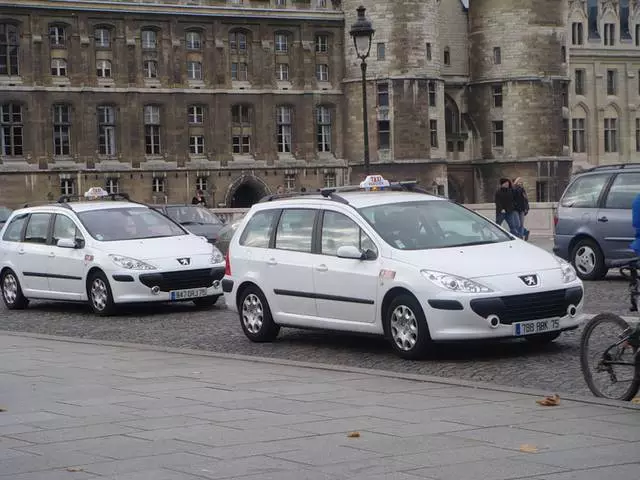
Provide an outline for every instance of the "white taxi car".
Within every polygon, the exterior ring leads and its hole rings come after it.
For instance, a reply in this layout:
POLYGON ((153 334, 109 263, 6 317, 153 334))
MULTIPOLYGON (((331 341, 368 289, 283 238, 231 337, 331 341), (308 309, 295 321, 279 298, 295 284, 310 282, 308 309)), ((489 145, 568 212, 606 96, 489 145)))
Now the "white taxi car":
POLYGON ((583 286, 571 265, 540 248, 516 238, 482 216, 448 200, 424 193, 412 182, 391 183, 378 176, 370 176, 360 186, 325 189, 318 193, 272 196, 253 206, 232 238, 226 257, 226 270, 222 285, 227 307, 238 313, 245 335, 254 342, 274 341, 281 326, 386 335, 399 355, 406 358, 418 358, 428 352, 431 341, 451 341, 509 337, 520 337, 539 343, 554 341, 562 331, 577 328, 582 321, 583 286))
POLYGON ((130 201, 126 195, 111 195, 102 189, 94 187, 85 194, 88 201, 71 201, 76 199, 61 197, 57 204, 29 207, 14 211, 0 232, 0 288, 5 305, 10 309, 23 309, 28 305, 29 299, 44 299, 66 301, 87 301, 96 314, 105 315, 112 314, 118 304, 152 302, 191 301, 201 306, 213 305, 222 294, 220 282, 224 274, 224 256, 203 237, 193 235, 169 218, 145 205, 130 201))

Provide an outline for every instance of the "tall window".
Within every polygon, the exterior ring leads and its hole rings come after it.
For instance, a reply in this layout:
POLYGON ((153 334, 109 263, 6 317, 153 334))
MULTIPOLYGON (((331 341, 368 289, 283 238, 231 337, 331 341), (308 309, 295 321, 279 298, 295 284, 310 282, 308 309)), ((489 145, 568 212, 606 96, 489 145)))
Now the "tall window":
POLYGON ((618 151, 617 128, 617 118, 604 118, 604 148, 605 152, 610 153, 614 153, 618 151))
POLYGON ((582 22, 573 22, 572 25, 572 45, 584 45, 584 27, 582 22))
POLYGON ((165 179, 164 177, 154 176, 152 179, 152 192, 155 193, 164 193, 165 191, 166 184, 165 183, 165 179))
POLYGON ((51 61, 51 75, 54 76, 63 77, 67 76, 67 62, 65 59, 57 58, 53 58, 51 61))
POLYGON ((70 106, 65 104, 58 104, 53 106, 53 127, 54 149, 54 155, 59 156, 65 156, 70 155, 70 137, 71 129, 70 106))
POLYGON ((426 57, 427 61, 431 61, 432 59, 432 44, 430 43, 426 43, 426 57))
POLYGON ((576 69, 574 73, 574 90, 576 95, 585 95, 585 79, 586 73, 584 69, 576 69))
POLYGON ((275 33, 275 39, 274 43, 275 47, 275 53, 288 53, 289 49, 288 35, 284 33, 275 33))
POLYGON ((157 155, 161 154, 161 144, 160 129, 161 125, 160 112, 160 107, 155 105, 146 105, 144 108, 145 143, 145 153, 148 155, 157 155))
POLYGON ((117 178, 107 178, 105 182, 105 190, 109 193, 111 194, 115 194, 119 193, 119 182, 117 178))
POLYGON ((115 108, 112 106, 99 106, 97 110, 98 122, 98 137, 99 153, 102 155, 112 156, 116 154, 115 127, 115 108))
POLYGON ((96 66, 96 74, 98 78, 111 78, 112 70, 112 66, 110 60, 98 60, 96 66))
POLYGON ((326 64, 317 64, 316 67, 316 77, 318 81, 323 82, 328 82, 329 80, 329 66, 326 64))
POLYGON ((19 156, 23 155, 23 148, 24 142, 23 117, 22 106, 15 104, 4 104, 0 106, 0 155, 9 156, 19 156))
POLYGON ((60 189, 61 195, 74 195, 75 193, 75 184, 72 178, 62 178, 60 181, 60 189))
POLYGON ((332 137, 331 139, 332 129, 331 112, 329 108, 325 106, 319 106, 316 111, 317 146, 318 152, 332 152, 332 137))
POLYGON ((448 66, 451 64, 450 51, 449 47, 445 47, 443 53, 443 61, 444 65, 448 66))
POLYGON ((608 23, 604 24, 604 45, 607 46, 611 46, 615 45, 615 24, 611 23, 608 23))
POLYGON ((231 51, 242 52, 246 52, 247 48, 247 36, 244 32, 240 32, 236 31, 237 32, 231 32, 229 36, 229 43, 231 51))
POLYGON ((385 150, 390 148, 390 120, 380 120, 377 122, 378 134, 378 149, 385 150))
POLYGON ((145 78, 153 79, 158 77, 158 65, 156 61, 150 60, 145 60, 143 63, 143 70, 145 78))
POLYGON ((635 138, 636 152, 640 152, 640 118, 636 118, 635 121, 635 138))
POLYGON ((94 34, 94 38, 96 48, 109 48, 111 44, 111 31, 107 28, 101 27, 95 29, 94 34))
POLYGON ((640 23, 635 25, 635 46, 640 46, 640 23))
POLYGON ((200 50, 202 47, 201 33, 194 31, 190 31, 186 33, 186 48, 192 50, 200 50))
POLYGON ((329 49, 329 39, 328 35, 316 35, 315 40, 315 49, 316 53, 327 53, 329 49))
POLYGON ((278 63, 276 66, 276 76, 277 80, 282 81, 288 81, 289 79, 289 65, 286 63, 278 63))
POLYGON ((492 121, 492 146, 500 148, 504 146, 504 130, 503 121, 492 121))
POLYGON ((157 35, 156 31, 147 29, 141 31, 142 49, 157 49, 157 35))
POLYGON ((66 44, 66 28, 63 26, 54 26, 49 26, 49 33, 50 43, 52 48, 64 48, 66 44))
POLYGON ((376 48, 377 60, 385 60, 386 56, 386 47, 385 43, 379 42, 381 43, 377 43, 376 48))
POLYGON ((204 115, 204 107, 200 105, 190 105, 188 108, 188 120, 189 124, 202 124, 204 115))
POLYGON ((288 106, 278 106, 276 113, 277 135, 278 152, 283 153, 291 153, 292 149, 292 109, 288 106))
POLYGON ((438 129, 437 120, 433 119, 429 121, 430 131, 430 146, 433 148, 438 148, 438 129))
POLYGON ((496 108, 502 108, 503 104, 503 89, 502 85, 495 85, 493 86, 492 87, 492 92, 493 106, 496 108))
POLYGON ((231 65, 231 72, 232 80, 237 81, 241 81, 245 82, 248 81, 248 64, 243 62, 233 62, 231 65))
POLYGON ((617 93, 617 71, 612 69, 608 70, 607 69, 607 74, 606 78, 607 82, 607 95, 616 95, 617 93))
POLYGON ((383 83, 377 83, 377 103, 378 107, 389 107, 389 84, 385 82, 383 83))
POLYGON ((189 140, 189 147, 191 155, 203 155, 204 151, 205 139, 203 135, 199 134, 190 135, 189 140))
POLYGON ((187 74, 189 80, 202 80, 202 63, 194 61, 187 61, 187 74))
POLYGON ((499 47, 494 47, 493 50, 493 60, 494 64, 499 65, 501 64, 501 48, 499 47))
POLYGON ((204 176, 198 176, 196 180, 196 189, 204 192, 208 190, 208 177, 204 176))
POLYGON ((0 24, 0 75, 18 75, 19 73, 18 67, 19 37, 18 29, 15 25, 9 24, 0 24))
POLYGON ((569 144, 569 121, 570 120, 562 118, 562 134, 563 146, 568 146, 569 144))
POLYGON ((251 153, 251 135, 252 131, 251 122, 251 116, 250 107, 246 105, 234 105, 232 108, 232 150, 233 154, 244 155, 251 153))
POLYGON ((429 81, 428 84, 428 92, 429 106, 434 107, 436 106, 437 94, 437 87, 435 82, 433 81, 429 81))
POLYGON ((586 120, 583 118, 572 118, 572 149, 574 153, 582 153, 586 152, 586 130, 585 126, 586 120))

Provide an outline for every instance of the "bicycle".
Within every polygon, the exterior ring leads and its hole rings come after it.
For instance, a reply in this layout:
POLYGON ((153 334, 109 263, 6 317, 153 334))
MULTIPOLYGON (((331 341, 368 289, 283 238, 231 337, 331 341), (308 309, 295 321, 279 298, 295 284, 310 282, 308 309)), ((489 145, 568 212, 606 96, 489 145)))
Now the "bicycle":
MULTIPOLYGON (((640 323, 633 327, 621 317, 612 313, 601 313, 588 321, 582 333, 580 351, 581 369, 588 387, 595 396, 608 399, 628 401, 634 398, 640 389, 640 323), (595 369, 591 369, 589 350, 592 342, 603 340, 604 347, 595 348, 595 369), (601 378, 610 381, 611 387, 626 385, 616 394, 610 393, 608 389, 599 386, 596 381, 601 378), (620 374, 626 368, 629 372, 628 379, 620 380, 620 374), (614 339, 605 340, 604 336, 612 333, 616 335, 614 339), (603 332, 599 334, 595 331, 603 325, 603 332)), ((630 312, 638 312, 638 299, 640 295, 640 287, 638 270, 640 266, 640 257, 636 257, 621 269, 621 274, 624 269, 623 277, 629 281, 630 312)))

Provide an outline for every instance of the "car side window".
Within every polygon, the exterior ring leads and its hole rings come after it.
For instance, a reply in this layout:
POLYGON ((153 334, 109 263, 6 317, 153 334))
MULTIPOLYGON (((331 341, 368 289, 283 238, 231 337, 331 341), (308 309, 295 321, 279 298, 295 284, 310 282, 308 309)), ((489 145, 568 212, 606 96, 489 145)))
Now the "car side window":
POLYGON ((46 244, 48 235, 48 229, 52 214, 46 213, 34 213, 30 215, 25 232, 24 241, 30 243, 37 243, 46 244))
POLYGON ((325 255, 337 256, 337 248, 344 246, 354 246, 363 251, 370 250, 377 255, 377 249, 375 245, 368 235, 350 218, 340 213, 331 211, 325 211, 323 219, 321 238, 321 253, 325 255))
POLYGON ((634 200, 640 191, 640 173, 620 173, 614 180, 607 196, 605 204, 605 208, 610 209, 623 209, 630 210, 634 200))
POLYGON ((73 220, 65 215, 57 214, 54 221, 53 238, 54 246, 61 238, 79 240, 84 240, 77 226, 73 220))
POLYGON ((28 216, 27 214, 23 214, 15 217, 10 223, 7 227, 3 236, 3 241, 17 242, 21 241, 21 237, 24 226, 27 220, 28 216))
POLYGON ((279 221, 276 233, 275 246, 276 249, 287 250, 310 253, 312 249, 312 243, 313 229, 316 211, 312 209, 289 209, 283 211, 279 221))
POLYGON ((239 244, 243 246, 259 248, 268 248, 275 219, 278 210, 259 211, 250 219, 245 227, 239 240, 239 244))
POLYGON ((571 185, 565 193, 561 201, 561 206, 573 208, 594 208, 598 206, 598 201, 602 191, 609 178, 609 175, 588 175, 583 177, 576 179, 571 185))

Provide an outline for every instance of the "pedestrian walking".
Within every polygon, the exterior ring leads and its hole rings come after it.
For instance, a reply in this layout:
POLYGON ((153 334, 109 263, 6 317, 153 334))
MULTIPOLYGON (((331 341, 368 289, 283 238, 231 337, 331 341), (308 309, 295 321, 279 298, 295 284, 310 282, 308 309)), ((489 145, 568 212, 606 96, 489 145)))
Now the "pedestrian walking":
POLYGON ((519 238, 521 238, 521 234, 518 214, 515 209, 515 198, 513 186, 511 180, 507 178, 500 178, 500 185, 495 194, 496 222, 498 225, 502 225, 503 221, 507 223, 510 233, 519 238))
POLYGON ((515 210, 518 214, 521 237, 526 241, 529 237, 529 230, 525 226, 525 218, 529 211, 529 203, 527 194, 523 184, 522 178, 518 177, 513 181, 514 189, 515 210))
POLYGON ((192 199, 192 205, 196 205, 204 207, 206 207, 206 201, 204 197, 204 192, 201 190, 197 190, 195 195, 192 199))

